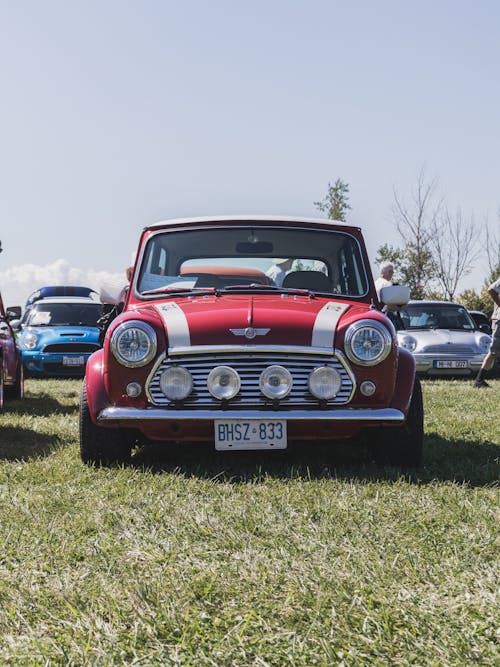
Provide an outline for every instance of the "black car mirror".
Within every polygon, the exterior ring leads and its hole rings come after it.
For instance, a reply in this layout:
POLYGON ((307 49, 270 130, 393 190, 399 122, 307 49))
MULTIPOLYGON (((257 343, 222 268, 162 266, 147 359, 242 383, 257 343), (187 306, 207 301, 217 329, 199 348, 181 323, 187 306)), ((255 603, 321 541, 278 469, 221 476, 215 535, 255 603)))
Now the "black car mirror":
POLYGON ((11 321, 12 320, 20 319, 21 317, 22 310, 20 306, 15 306, 13 307, 8 307, 6 310, 6 314, 7 320, 11 321))

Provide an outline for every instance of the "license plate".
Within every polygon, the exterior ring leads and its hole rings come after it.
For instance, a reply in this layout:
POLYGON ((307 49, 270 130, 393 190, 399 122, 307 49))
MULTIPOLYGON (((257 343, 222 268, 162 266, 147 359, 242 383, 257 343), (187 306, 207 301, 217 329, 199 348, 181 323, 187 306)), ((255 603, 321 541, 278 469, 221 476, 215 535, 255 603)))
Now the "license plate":
POLYGON ((236 450, 286 449, 287 445, 286 420, 236 420, 215 420, 215 449, 221 451, 236 450))
POLYGON ((463 368, 467 368, 468 364, 467 360, 435 360, 434 363, 434 368, 446 369, 463 368))
POLYGON ((62 364, 68 366, 80 366, 84 365, 86 359, 82 356, 75 357, 63 356, 62 360, 62 364))

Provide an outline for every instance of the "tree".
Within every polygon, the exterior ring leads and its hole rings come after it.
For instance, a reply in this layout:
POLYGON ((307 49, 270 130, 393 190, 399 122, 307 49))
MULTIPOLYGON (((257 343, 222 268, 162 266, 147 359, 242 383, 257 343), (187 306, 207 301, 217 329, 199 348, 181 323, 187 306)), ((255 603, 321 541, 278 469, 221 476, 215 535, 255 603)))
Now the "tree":
POLYGON ((349 202, 349 185, 345 182, 338 178, 332 186, 329 182, 327 193, 323 201, 313 203, 321 212, 326 213, 328 218, 333 220, 346 221, 347 212, 351 209, 349 202))
POLYGON ((477 249, 478 231, 472 220, 469 224, 464 224, 461 210, 458 209, 453 217, 446 208, 443 215, 433 221, 432 234, 429 241, 429 245, 432 250, 433 272, 436 280, 446 299, 452 301, 456 292, 459 281, 470 273, 473 267, 473 263, 478 255, 477 249))
POLYGON ((401 272, 403 281, 411 287, 411 297, 415 299, 422 299, 434 277, 434 265, 430 243, 433 227, 442 206, 442 200, 435 201, 436 180, 427 181, 424 168, 422 168, 418 176, 416 185, 411 195, 411 200, 409 204, 394 188, 394 201, 392 209, 392 213, 395 226, 404 245, 402 249, 403 257, 401 264, 401 272))
POLYGON ((500 208, 498 214, 498 235, 493 233, 489 228, 488 224, 485 225, 485 248, 488 261, 488 265, 490 276, 492 279, 489 284, 495 280, 496 278, 500 276, 500 208))

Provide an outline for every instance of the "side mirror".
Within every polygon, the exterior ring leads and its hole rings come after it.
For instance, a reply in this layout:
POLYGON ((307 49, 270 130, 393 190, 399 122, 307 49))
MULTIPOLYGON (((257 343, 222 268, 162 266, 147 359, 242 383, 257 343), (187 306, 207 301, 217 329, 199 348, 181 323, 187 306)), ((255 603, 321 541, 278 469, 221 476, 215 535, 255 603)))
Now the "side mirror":
POLYGON ((10 321, 10 324, 12 328, 14 331, 18 331, 21 327, 21 320, 19 319, 14 319, 10 321))
POLYGON ((380 300, 389 307, 402 307, 406 305, 410 299, 410 287, 403 285, 391 285, 381 289, 380 294, 380 300))
POLYGON ((478 328, 482 333, 485 333, 491 335, 492 331, 490 326, 488 324, 482 323, 484 324, 480 324, 478 328))
POLYGON ((15 306, 13 307, 8 307, 6 310, 6 314, 7 320, 11 321, 12 320, 20 319, 21 317, 22 310, 20 306, 15 306))

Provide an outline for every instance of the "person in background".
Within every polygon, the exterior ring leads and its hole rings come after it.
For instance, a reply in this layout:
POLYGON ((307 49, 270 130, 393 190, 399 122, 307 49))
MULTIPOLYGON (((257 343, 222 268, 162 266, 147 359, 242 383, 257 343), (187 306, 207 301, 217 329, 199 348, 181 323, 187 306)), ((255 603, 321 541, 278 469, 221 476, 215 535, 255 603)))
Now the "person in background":
POLYGON ((377 294, 379 301, 381 300, 380 296, 380 292, 382 288, 392 285, 392 280, 394 272, 394 265, 389 261, 385 261, 380 264, 379 272, 380 270, 379 276, 375 282, 375 286, 377 294))
POLYGON ((273 264, 266 273, 266 276, 270 278, 274 283, 277 287, 281 287, 284 279, 287 274, 290 270, 292 266, 294 260, 289 258, 288 259, 282 258, 273 258, 273 264))
POLYGON ((496 358, 500 353, 500 277, 488 287, 488 292, 495 304, 491 322, 492 332, 492 338, 489 350, 483 361, 473 385, 476 388, 487 388, 490 386, 484 379, 485 374, 492 368, 496 358))

